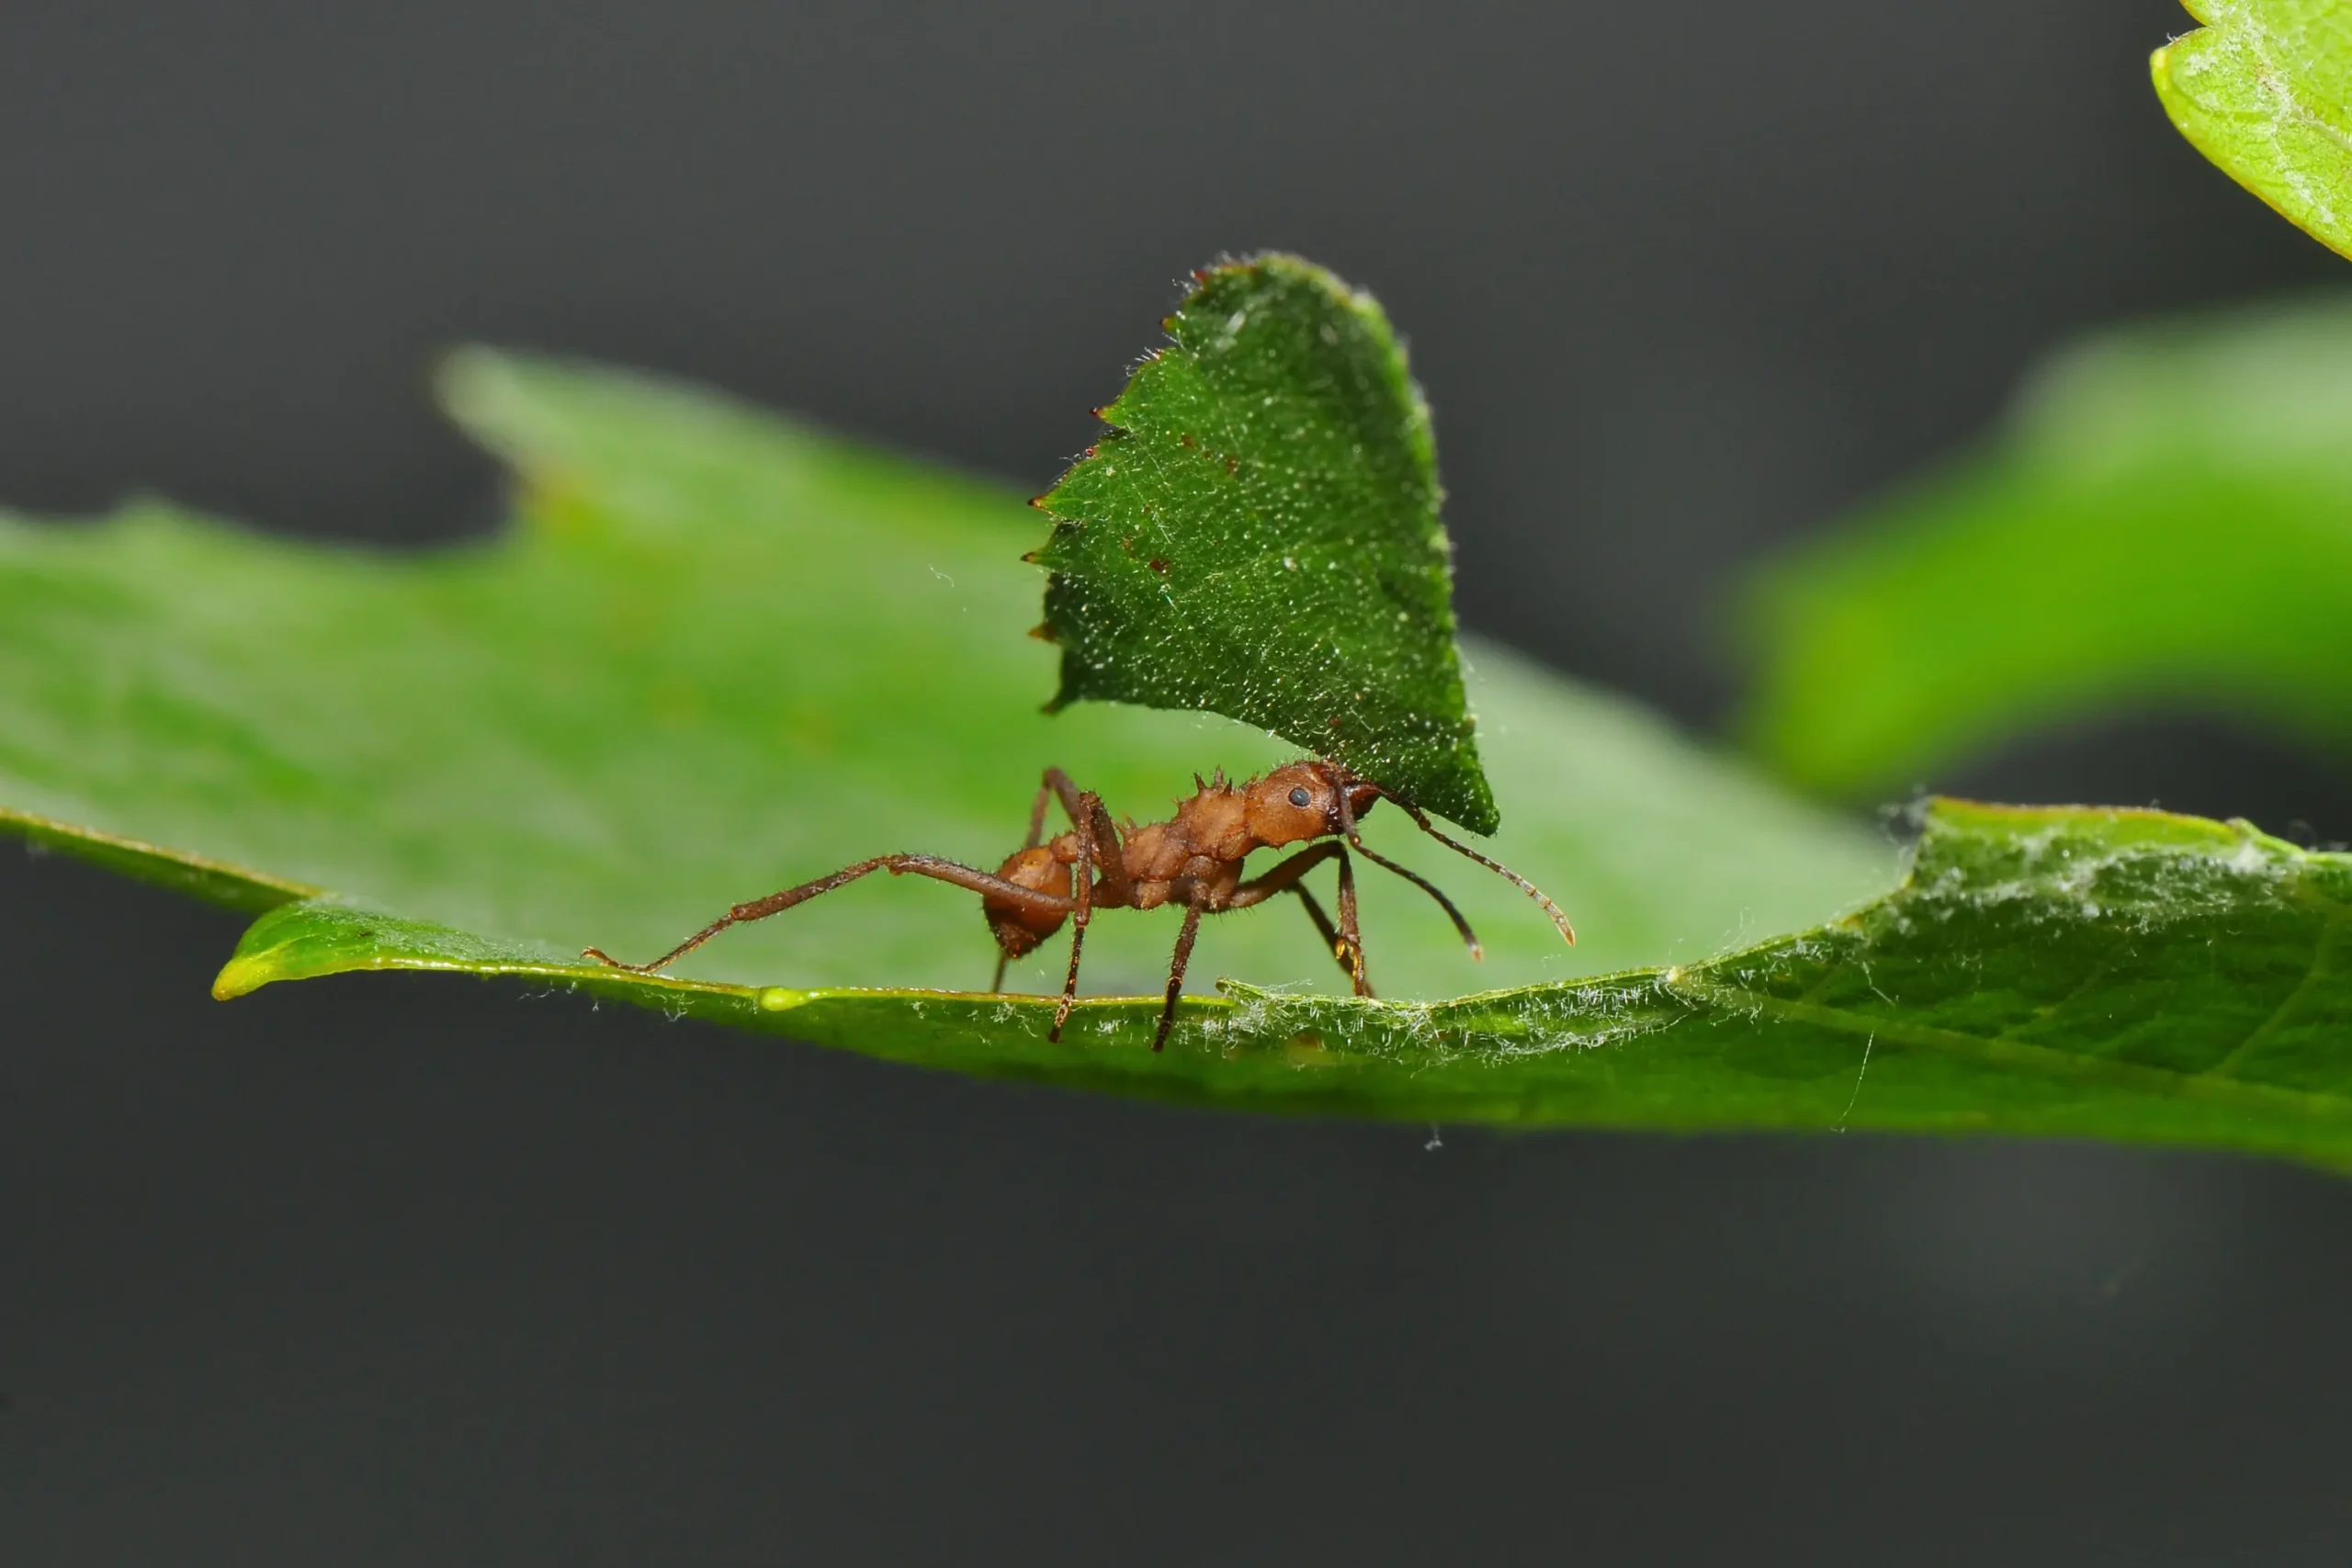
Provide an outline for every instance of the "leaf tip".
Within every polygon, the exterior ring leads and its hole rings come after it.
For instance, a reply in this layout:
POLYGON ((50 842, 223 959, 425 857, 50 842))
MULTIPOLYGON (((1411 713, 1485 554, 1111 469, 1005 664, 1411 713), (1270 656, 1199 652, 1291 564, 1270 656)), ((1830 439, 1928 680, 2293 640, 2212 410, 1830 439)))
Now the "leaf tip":
POLYGON ((234 955, 218 974, 211 987, 211 994, 215 1000, 227 1001, 241 998, 283 976, 265 953, 234 955))

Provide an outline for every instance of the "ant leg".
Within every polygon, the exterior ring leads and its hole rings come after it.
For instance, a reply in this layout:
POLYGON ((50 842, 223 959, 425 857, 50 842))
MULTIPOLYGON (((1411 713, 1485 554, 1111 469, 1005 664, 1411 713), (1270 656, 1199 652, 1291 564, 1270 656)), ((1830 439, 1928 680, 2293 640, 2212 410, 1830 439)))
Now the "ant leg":
POLYGON ((1475 960, 1483 960, 1483 948, 1466 919, 1447 895, 1430 881, 1406 867, 1371 850, 1360 841, 1354 841, 1354 848, 1367 858, 1418 886, 1434 899, 1449 917, 1475 960))
POLYGON ((1285 860, 1261 875, 1240 885, 1223 905, 1227 908, 1249 908, 1280 893, 1292 890, 1306 872, 1334 856, 1344 852, 1342 844, 1327 840, 1285 860))
POLYGON ((1359 939, 1336 929, 1303 881, 1306 873, 1336 855, 1342 861, 1342 914, 1350 908, 1353 883, 1348 876, 1344 846, 1327 840, 1283 861, 1261 875, 1239 886, 1222 907, 1227 908, 1248 908, 1284 892, 1296 893, 1325 944, 1349 976, 1357 996, 1371 995, 1363 977, 1359 939))
MULTIPOLYGON (((1475 960, 1483 960, 1483 950, 1471 927, 1452 900, 1435 885, 1408 869, 1370 850, 1363 841, 1346 790, 1341 789, 1336 798, 1340 835, 1351 847, 1378 864, 1417 886, 1440 904, 1464 942, 1475 960)), ((1402 801, 1396 801, 1400 808, 1408 812, 1425 831, 1499 872, 1502 868, 1438 833, 1423 812, 1402 801)), ((1506 871, 1548 907, 1551 903, 1529 884, 1506 871)))
POLYGON ((1295 855, 1237 889, 1225 907, 1229 908, 1247 908, 1285 891, 1297 893, 1326 943, 1349 976, 1355 995, 1364 998, 1373 995, 1364 974, 1360 931, 1355 918, 1354 881, 1344 844, 1328 840, 1295 855), (1334 856, 1340 861, 1341 924, 1336 931, 1303 881, 1306 873, 1334 856))
MULTIPOLYGON (((1333 954, 1342 971, 1353 982, 1354 966, 1351 961, 1351 949, 1314 896, 1304 885, 1293 888, 1297 895, 1326 949, 1333 954)), ((1370 995, 1368 988, 1359 995, 1370 995)))
POLYGON ((1356 885, 1351 861, 1343 849, 1339 855, 1339 881, 1340 937, 1346 949, 1354 996, 1367 998, 1373 994, 1367 978, 1365 957, 1361 934, 1356 885))
POLYGON ((926 854, 892 854, 861 862, 808 883, 732 907, 727 913, 661 957, 647 964, 626 964, 592 946, 582 953, 611 968, 643 974, 658 971, 732 926, 763 919, 882 869, 895 875, 913 874, 936 879, 1038 912, 1067 914, 1078 907, 1077 901, 1064 896, 1025 887, 970 866, 926 854))
POLYGON ((1121 835, 1097 793, 1082 790, 1057 766, 1046 770, 1044 790, 1057 795, 1073 827, 1083 835, 1091 832, 1094 846, 1094 865, 1103 880, 1104 908, 1130 907, 1130 884, 1125 866, 1121 835))
POLYGON ((1293 889, 1298 896, 1304 908, 1326 949, 1337 955, 1344 967, 1346 962, 1343 945, 1329 916, 1311 892, 1302 886, 1293 889))
MULTIPOLYGON (((1041 797, 1049 793, 1059 799, 1068 817, 1075 826, 1084 819, 1086 812, 1082 804, 1084 794, 1067 773, 1056 766, 1049 766, 1044 773, 1041 797)), ((1041 803, 1038 818, 1041 831, 1043 808, 1041 803)))
POLYGON ((1035 799, 1029 818, 1027 831, 1022 845, 1023 850, 1035 849, 1042 840, 1044 823, 1049 802, 1055 791, 1055 776, 1060 773, 1058 769, 1049 769, 1046 783, 1041 786, 1035 799))
MULTIPOLYGON (((1094 839, 1085 816, 1078 817, 1078 859, 1075 868, 1076 910, 1072 919, 1072 943, 1066 982, 1048 1036, 1049 1042, 1057 1043, 1073 1006, 1085 934, 1091 918, 1094 848, 1094 839)), ((1099 800, 1088 795, 1081 801, 1092 801, 1097 811, 1101 810, 1099 800)))
MULTIPOLYGON (((1034 801, 1026 833, 1021 848, 1024 852, 1037 847, 1042 838, 1044 822, 1049 803, 1055 793, 1053 776, 1060 772, 1057 769, 1049 769, 1047 780, 1040 788, 1034 801)), ((1001 949, 989 989, 990 994, 1001 994, 1011 955, 1001 949)))
POLYGON ((1125 861, 1123 840, 1099 795, 1088 791, 1080 800, 1086 817, 1080 834, 1093 846, 1093 862, 1102 879, 1102 903, 1109 908, 1132 908, 1132 885, 1125 861))
POLYGON ((1187 906, 1184 920, 1175 946, 1163 1007, 1152 1049, 1156 1053, 1162 1050, 1170 1032, 1182 991, 1185 974, 1195 942, 1203 908, 1197 902, 1187 906))

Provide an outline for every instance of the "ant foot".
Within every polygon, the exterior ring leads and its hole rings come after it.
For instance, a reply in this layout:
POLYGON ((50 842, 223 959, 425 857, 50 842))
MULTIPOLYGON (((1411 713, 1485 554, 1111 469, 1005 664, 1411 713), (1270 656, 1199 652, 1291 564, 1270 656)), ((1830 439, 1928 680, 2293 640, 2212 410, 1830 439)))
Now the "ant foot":
POLYGON ((650 974, 661 967, 660 963, 642 964, 629 964, 615 959, 597 948, 590 947, 582 950, 582 956, 594 959, 606 966, 632 973, 650 974))

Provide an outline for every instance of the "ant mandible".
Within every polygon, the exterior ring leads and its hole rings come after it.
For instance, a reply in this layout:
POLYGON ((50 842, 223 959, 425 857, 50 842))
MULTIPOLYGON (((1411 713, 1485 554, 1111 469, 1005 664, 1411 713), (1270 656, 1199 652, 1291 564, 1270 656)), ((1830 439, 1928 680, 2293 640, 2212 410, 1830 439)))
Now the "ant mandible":
MULTIPOLYGON (((639 974, 658 971, 731 926, 765 919, 879 870, 928 876, 978 892, 1001 954, 992 990, 1001 990, 1006 963, 1033 952, 1068 921, 1074 927, 1069 965, 1049 1038, 1057 1041, 1073 1006, 1086 929, 1097 908, 1180 907, 1184 910, 1152 1050, 1161 1051, 1170 1032, 1202 915, 1248 908, 1283 893, 1296 893, 1318 933, 1349 976, 1355 996, 1370 998, 1349 848, 1423 889, 1443 908, 1476 959, 1484 955, 1471 927, 1452 900, 1431 882, 1364 846, 1356 824, 1386 793, 1332 761, 1300 761, 1236 786, 1219 773, 1178 805, 1170 820, 1118 829, 1095 793, 1080 790, 1059 768, 1048 768, 1032 811, 1025 843, 993 874, 932 855, 894 853, 856 863, 819 879, 737 906, 662 957, 643 964, 624 964, 592 947, 582 954, 609 966, 639 974), (1340 918, 1337 928, 1302 881, 1307 871, 1336 858, 1340 918), (1251 852, 1326 840, 1245 882, 1241 867, 1251 852), (1041 843, 1048 805, 1058 797, 1073 829, 1041 843)), ((1576 941, 1570 922, 1555 903, 1526 878, 1447 836, 1410 802, 1395 801, 1425 833, 1517 885, 1547 912, 1568 942, 1576 941)))

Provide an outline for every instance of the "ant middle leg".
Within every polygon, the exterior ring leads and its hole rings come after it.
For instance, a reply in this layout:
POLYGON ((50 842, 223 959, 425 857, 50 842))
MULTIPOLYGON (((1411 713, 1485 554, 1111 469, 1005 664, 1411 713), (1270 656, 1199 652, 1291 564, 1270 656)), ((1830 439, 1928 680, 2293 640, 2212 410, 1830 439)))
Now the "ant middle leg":
POLYGON ((1175 947, 1162 1010, 1159 1021, 1152 1049, 1156 1054, 1161 1051, 1170 1032, 1177 1006, 1181 997, 1186 972, 1195 942, 1203 909, 1199 903, 1187 905, 1183 922, 1175 947))
POLYGON ((733 907, 724 915, 653 962, 628 964, 592 946, 582 953, 609 967, 643 975, 657 972, 732 926, 763 919, 882 869, 894 875, 919 874, 961 886, 997 900, 1045 914, 1068 914, 1079 907, 1076 898, 1020 886, 974 867, 931 855, 905 853, 876 857, 850 865, 819 879, 733 907))

